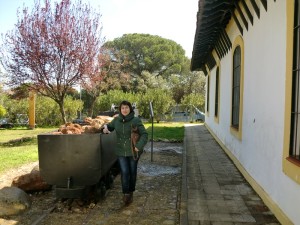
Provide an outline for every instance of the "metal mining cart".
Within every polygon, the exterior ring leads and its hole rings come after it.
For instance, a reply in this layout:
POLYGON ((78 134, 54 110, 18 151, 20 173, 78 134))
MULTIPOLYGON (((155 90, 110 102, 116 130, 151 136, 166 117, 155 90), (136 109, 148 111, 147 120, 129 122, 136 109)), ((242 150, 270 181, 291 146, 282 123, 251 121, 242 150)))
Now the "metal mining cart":
POLYGON ((38 149, 40 173, 44 180, 49 184, 53 185, 56 191, 56 198, 82 198, 87 196, 91 189, 96 190, 96 195, 102 195, 112 182, 112 170, 117 161, 117 158, 114 153, 116 138, 115 132, 108 134, 63 134, 59 135, 53 134, 42 134, 38 135, 38 149))

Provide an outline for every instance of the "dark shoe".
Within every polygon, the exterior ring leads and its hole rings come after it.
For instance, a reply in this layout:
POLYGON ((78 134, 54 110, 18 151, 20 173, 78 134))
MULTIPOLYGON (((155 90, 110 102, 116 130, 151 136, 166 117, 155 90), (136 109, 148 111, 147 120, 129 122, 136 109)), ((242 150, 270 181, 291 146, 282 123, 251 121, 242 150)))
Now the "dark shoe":
POLYGON ((133 197, 132 193, 128 193, 130 194, 124 194, 123 199, 124 204, 127 206, 131 203, 132 203, 133 199, 133 197))
POLYGON ((128 202, 129 200, 129 204, 133 202, 133 192, 130 192, 129 195, 129 199, 128 202))

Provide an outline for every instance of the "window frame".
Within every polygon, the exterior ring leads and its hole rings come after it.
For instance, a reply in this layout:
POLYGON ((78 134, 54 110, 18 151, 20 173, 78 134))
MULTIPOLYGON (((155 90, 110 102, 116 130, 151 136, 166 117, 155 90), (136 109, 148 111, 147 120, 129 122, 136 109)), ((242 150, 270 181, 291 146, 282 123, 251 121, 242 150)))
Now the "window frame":
POLYGON ((240 106, 240 92, 241 72, 241 48, 238 44, 234 50, 233 57, 233 63, 232 82, 232 101, 231 108, 232 112, 231 121, 231 126, 236 129, 239 130, 239 126, 240 120, 239 122, 240 106))
MULTIPOLYGON (((293 73, 294 51, 294 24, 295 16, 294 18, 296 8, 295 7, 295 1, 286 1, 286 13, 287 17, 286 38, 286 72, 285 95, 285 112, 284 123, 285 121, 284 130, 284 140, 283 147, 282 162, 283 172, 290 178, 297 183, 300 184, 300 165, 298 160, 294 160, 290 155, 290 150, 291 136, 291 132, 293 128, 291 127, 292 105, 292 93, 293 73)), ((300 10, 298 7, 298 14, 300 10)))
POLYGON ((215 86, 215 110, 214 115, 217 119, 219 115, 219 100, 220 84, 220 70, 218 65, 216 69, 215 86))
POLYGON ((231 103, 230 108, 231 112, 230 119, 230 130, 231 134, 239 140, 242 141, 242 137, 243 117, 243 102, 244 82, 244 43, 243 39, 241 35, 238 35, 234 40, 232 46, 232 57, 231 55, 232 61, 232 68, 231 79, 232 79, 231 83, 233 86, 234 78, 234 54, 237 47, 241 48, 240 49, 240 64, 239 89, 239 106, 238 111, 239 109, 238 122, 239 120, 238 126, 232 126, 233 110, 233 91, 231 94, 231 103))
POLYGON ((295 0, 294 11, 294 23, 293 34, 294 38, 293 43, 293 56, 292 79, 292 98, 291 121, 290 142, 289 157, 299 162, 299 166, 300 164, 300 108, 300 49, 299 51, 300 45, 299 43, 300 39, 300 27, 299 2, 295 0))
POLYGON ((209 111, 210 97, 210 74, 208 74, 207 77, 207 89, 206 104, 207 104, 206 107, 206 113, 208 117, 209 115, 209 111))
POLYGON ((291 113, 290 136, 289 159, 294 160, 300 164, 300 149, 299 151, 300 145, 300 43, 299 45, 300 37, 300 6, 299 1, 294 1, 295 5, 294 6, 294 11, 293 40, 293 57, 292 76, 292 80, 291 113))

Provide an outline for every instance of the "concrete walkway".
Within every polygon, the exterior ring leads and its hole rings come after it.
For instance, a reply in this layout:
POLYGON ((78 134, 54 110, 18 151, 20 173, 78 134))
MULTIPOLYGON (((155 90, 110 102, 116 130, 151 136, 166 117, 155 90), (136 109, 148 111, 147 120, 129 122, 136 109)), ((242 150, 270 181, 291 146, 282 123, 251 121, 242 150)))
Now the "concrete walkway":
POLYGON ((191 125, 185 126, 184 150, 183 154, 182 177, 182 188, 180 220, 180 225, 234 225, 267 224, 271 225, 280 224, 278 221, 262 201, 238 170, 209 132, 204 125, 191 125))

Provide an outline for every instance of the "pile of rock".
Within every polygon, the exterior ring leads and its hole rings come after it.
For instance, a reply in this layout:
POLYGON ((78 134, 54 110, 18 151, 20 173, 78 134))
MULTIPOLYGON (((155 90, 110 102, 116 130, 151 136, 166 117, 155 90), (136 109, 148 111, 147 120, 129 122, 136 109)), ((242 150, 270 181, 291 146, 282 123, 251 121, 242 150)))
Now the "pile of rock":
POLYGON ((46 183, 43 179, 40 174, 39 167, 35 166, 30 173, 29 173, 15 177, 12 182, 10 187, 3 187, 0 191, 0 216, 7 216, 19 214, 25 211, 30 208, 32 203, 29 193, 51 190, 52 186, 46 183))
POLYGON ((103 126, 111 121, 112 121, 113 117, 105 116, 97 116, 97 117, 93 119, 90 117, 88 117, 84 119, 84 123, 88 125, 82 125, 75 123, 67 123, 63 125, 61 125, 57 131, 52 132, 52 134, 73 134, 92 133, 100 133, 102 130, 103 126))

